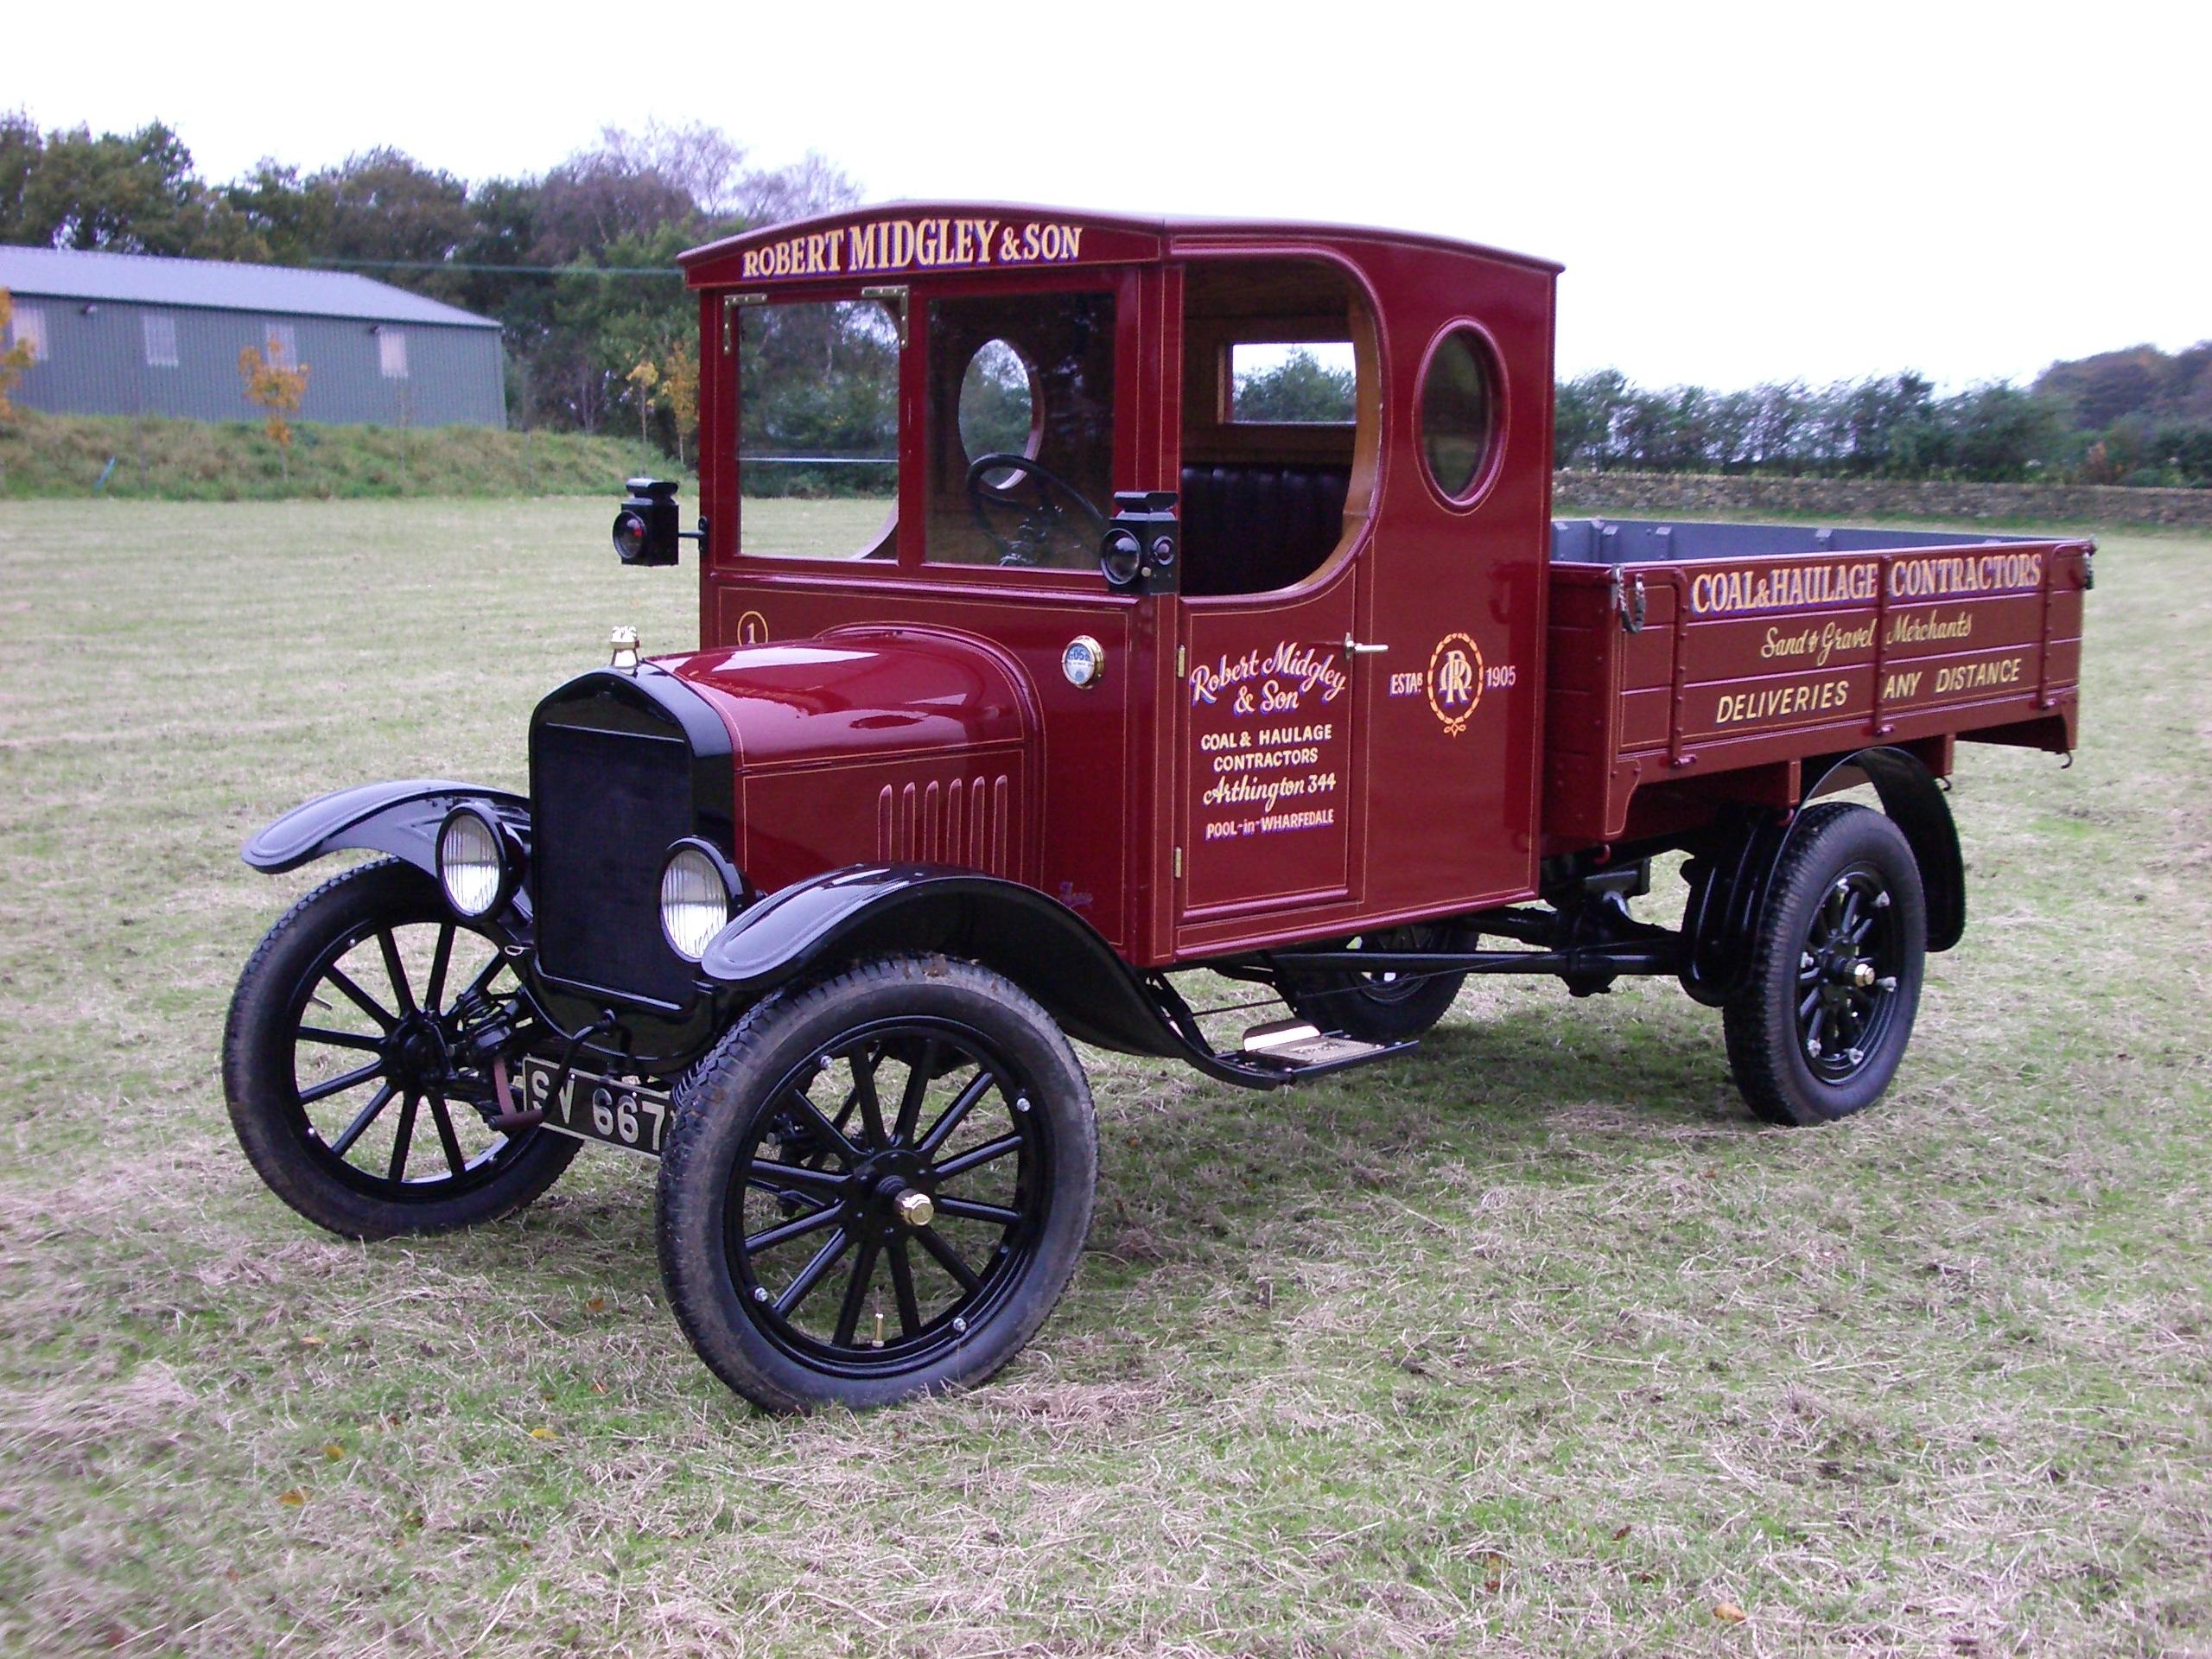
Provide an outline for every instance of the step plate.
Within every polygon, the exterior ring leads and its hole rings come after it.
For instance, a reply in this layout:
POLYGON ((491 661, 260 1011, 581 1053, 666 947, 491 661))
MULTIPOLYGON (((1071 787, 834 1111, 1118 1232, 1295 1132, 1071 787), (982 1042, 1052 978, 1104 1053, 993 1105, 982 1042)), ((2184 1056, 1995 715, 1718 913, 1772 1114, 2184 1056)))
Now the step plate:
POLYGON ((1260 1064, 1302 1071, 1314 1068, 1342 1066, 1390 1052, 1393 1046, 1368 1043, 1342 1036, 1321 1034, 1295 1041, 1278 1044, 1262 1051, 1248 1052, 1243 1058, 1260 1064))

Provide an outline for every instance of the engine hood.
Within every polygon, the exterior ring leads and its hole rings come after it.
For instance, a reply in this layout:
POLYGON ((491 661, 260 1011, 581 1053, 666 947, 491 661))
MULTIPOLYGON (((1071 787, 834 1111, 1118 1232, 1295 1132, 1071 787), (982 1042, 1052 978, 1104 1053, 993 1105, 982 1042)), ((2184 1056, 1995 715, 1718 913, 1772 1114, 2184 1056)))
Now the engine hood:
POLYGON ((1033 700, 1017 665, 994 646, 962 636, 905 626, 839 629, 811 639, 712 650, 654 659, 713 707, 730 732, 734 760, 747 772, 874 759, 901 753, 936 755, 1000 744, 1021 744, 1034 736, 1033 700))

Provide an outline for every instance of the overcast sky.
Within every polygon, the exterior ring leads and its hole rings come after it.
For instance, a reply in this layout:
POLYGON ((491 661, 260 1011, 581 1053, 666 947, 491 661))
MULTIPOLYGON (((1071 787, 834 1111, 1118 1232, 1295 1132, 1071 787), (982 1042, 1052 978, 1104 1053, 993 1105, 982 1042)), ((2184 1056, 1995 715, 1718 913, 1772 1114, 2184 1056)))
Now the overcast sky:
POLYGON ((1281 216, 1408 226, 1560 259, 1560 368, 1568 374, 1613 364, 1643 383, 1832 379, 1916 367, 1948 385, 2031 374, 2050 359, 2147 340, 2173 350, 2212 334, 2212 213, 2207 213, 2212 10, 2203 4, 1809 5, 1356 3, 1121 4, 639 4, 620 9, 385 4, 105 8, 95 31, 0 54, 0 99, 43 124, 127 129, 158 115, 179 129, 207 177, 221 181, 268 155, 310 168, 383 143, 469 178, 541 171, 611 124, 716 123, 770 163, 818 149, 859 180, 869 198, 969 198, 1167 213, 1281 216))

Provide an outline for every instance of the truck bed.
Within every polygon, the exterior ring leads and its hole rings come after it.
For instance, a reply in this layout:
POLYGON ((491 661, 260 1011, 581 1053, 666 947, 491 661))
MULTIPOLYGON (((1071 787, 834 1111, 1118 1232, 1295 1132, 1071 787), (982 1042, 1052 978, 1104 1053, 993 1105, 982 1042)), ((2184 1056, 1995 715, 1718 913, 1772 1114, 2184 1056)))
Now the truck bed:
POLYGON ((1554 522, 1548 625, 1543 830, 1554 850, 1664 832, 1709 806, 1715 791, 1759 804, 1794 805, 1802 761, 1881 742, 1911 748, 1942 774, 1959 737, 2067 752, 2074 745, 2082 613, 2092 543, 1939 533, 1594 518, 1554 522))

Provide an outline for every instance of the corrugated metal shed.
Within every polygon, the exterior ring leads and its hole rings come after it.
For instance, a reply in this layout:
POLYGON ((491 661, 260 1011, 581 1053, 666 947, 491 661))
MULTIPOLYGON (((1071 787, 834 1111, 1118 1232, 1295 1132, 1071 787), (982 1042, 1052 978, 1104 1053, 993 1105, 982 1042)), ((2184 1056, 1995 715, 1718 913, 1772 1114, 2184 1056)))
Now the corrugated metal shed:
POLYGON ((498 322, 357 274, 226 262, 0 245, 0 285, 16 294, 153 305, 498 329, 498 322))
POLYGON ((258 412, 246 401, 238 365, 242 349, 271 350, 310 370, 300 419, 347 423, 505 425, 504 368, 498 322, 353 273, 22 246, 0 246, 0 283, 16 301, 16 339, 30 339, 37 358, 13 394, 23 405, 52 412, 156 415, 204 419, 257 419, 258 412))

